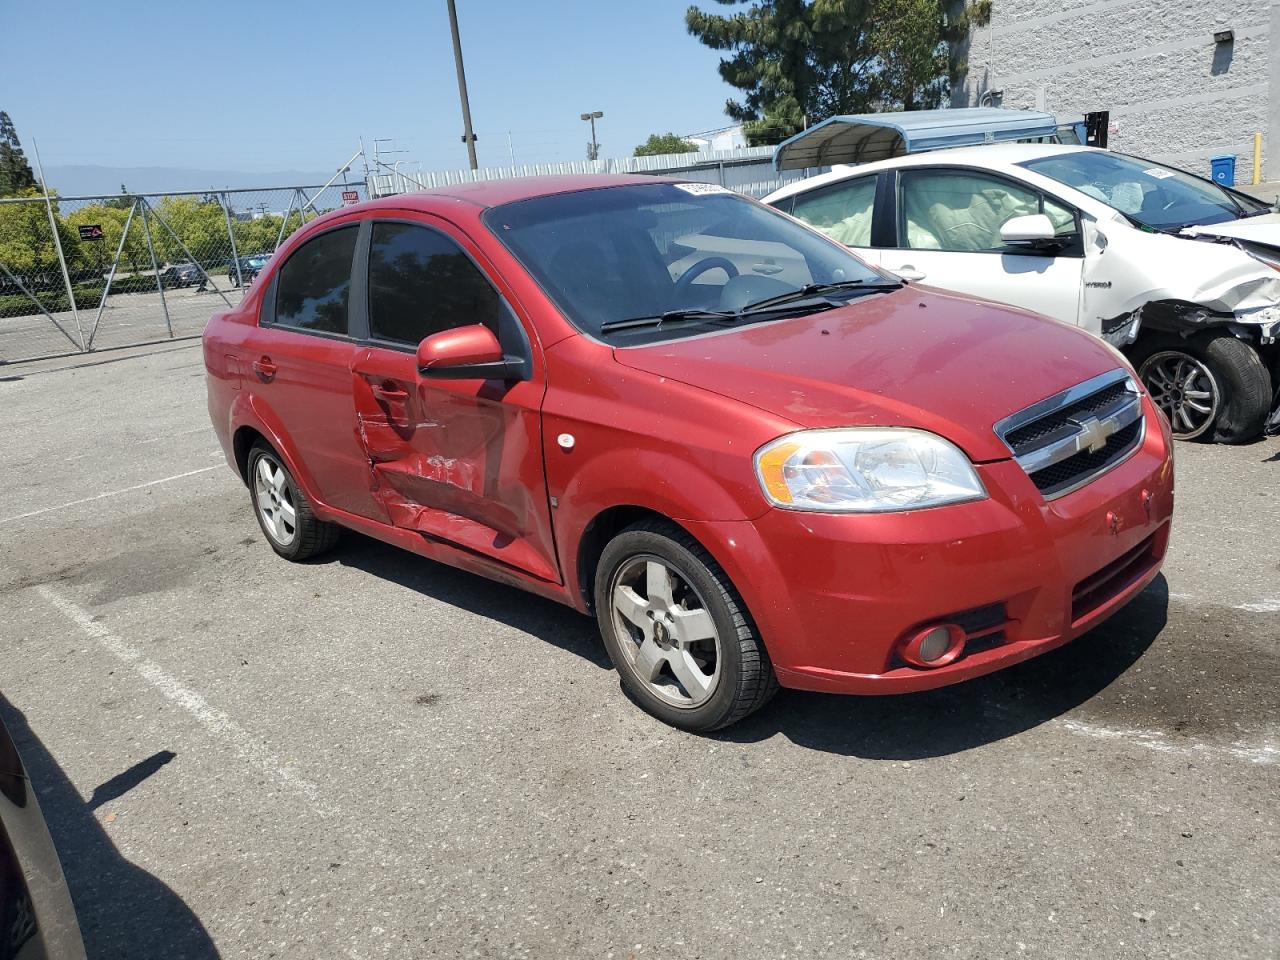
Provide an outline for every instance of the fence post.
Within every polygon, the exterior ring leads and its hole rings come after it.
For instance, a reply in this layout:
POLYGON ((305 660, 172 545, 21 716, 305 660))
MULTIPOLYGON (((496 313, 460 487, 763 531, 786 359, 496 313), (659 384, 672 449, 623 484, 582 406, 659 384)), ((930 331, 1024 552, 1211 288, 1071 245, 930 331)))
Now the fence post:
POLYGON ((53 240, 70 305, 80 342, 81 351, 87 350, 73 290, 52 204, 44 174, 38 148, 33 139, 32 144, 37 163, 41 187, 44 197, 53 240))
POLYGON ((235 268, 237 284, 243 298, 243 279, 240 262, 234 236, 227 195, 224 191, 221 197, 235 268))
POLYGON ((156 280, 169 338, 172 339, 174 335, 166 298, 154 248, 152 235, 149 226, 149 217, 148 204, 145 198, 139 198, 142 206, 144 232, 146 239, 150 258, 156 280))
POLYGON ((112 283, 118 266, 132 221, 138 206, 138 202, 136 199, 130 209, 115 256, 113 260, 99 304, 92 329, 87 343, 85 347, 86 352, 91 352, 96 333, 106 305, 112 283))
POLYGON ((284 238, 287 227, 288 219, 292 212, 297 196, 297 190, 291 196, 289 205, 286 211, 279 230, 276 242, 273 248, 273 253, 278 249, 284 238))

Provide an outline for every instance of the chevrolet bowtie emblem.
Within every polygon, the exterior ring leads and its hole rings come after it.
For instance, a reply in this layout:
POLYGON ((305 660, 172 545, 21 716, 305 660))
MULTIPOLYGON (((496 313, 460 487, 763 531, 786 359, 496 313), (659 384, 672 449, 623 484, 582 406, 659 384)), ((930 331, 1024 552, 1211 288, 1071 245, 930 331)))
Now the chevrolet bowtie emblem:
POLYGON ((1078 438, 1079 445, 1091 453, 1099 452, 1104 448, 1109 437, 1117 431, 1113 421, 1104 421, 1091 417, 1077 421, 1080 427, 1078 438))

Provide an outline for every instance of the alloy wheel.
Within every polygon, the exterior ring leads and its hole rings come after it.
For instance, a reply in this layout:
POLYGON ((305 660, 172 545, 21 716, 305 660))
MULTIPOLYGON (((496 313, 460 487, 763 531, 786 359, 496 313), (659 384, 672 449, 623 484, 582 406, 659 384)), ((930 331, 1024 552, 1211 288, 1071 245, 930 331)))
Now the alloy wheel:
POLYGON ((637 555, 620 566, 611 581, 610 592, 613 627, 628 670, 657 697, 677 707, 694 708, 706 702, 715 692, 720 676, 721 642, 714 620, 699 591, 679 572, 655 555, 637 555))
POLYGON ((282 465, 272 455, 264 454, 258 458, 254 474, 254 499, 265 530, 277 544, 283 547, 291 544, 297 535, 297 514, 292 487, 288 480, 288 476, 282 465))
POLYGON ((1154 403, 1164 412, 1170 423, 1175 438, 1184 440, 1198 438, 1212 427, 1220 412, 1221 398, 1217 382, 1211 370, 1199 359, 1179 351, 1162 351, 1152 355, 1140 366, 1139 375, 1149 392, 1154 403))

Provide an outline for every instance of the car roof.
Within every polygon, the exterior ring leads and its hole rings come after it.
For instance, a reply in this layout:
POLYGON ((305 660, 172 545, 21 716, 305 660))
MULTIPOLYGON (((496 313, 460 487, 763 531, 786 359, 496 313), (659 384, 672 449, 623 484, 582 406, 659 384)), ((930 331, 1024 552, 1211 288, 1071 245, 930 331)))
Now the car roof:
POLYGON ((987 169, 998 170, 1043 157, 1098 150, 1098 148, 1074 145, 1035 143, 1007 143, 947 149, 910 154, 858 166, 843 166, 830 172, 790 183, 765 197, 764 202, 772 202, 832 183, 888 169, 897 169, 915 166, 955 164, 987 169))
POLYGON ((563 175, 547 175, 462 183, 431 188, 427 190, 401 194, 363 203, 361 207, 434 210, 442 198, 464 201, 483 208, 550 195, 629 185, 680 182, 676 179, 634 174, 567 174, 563 175))

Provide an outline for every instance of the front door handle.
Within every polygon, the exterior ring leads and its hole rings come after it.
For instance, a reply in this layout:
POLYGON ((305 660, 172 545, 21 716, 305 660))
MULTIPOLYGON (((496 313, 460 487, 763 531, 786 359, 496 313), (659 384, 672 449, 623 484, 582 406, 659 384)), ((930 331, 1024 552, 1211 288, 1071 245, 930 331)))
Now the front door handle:
POLYGON ((925 279, 926 273, 917 269, 913 265, 905 264, 898 267, 888 267, 889 270, 904 280, 911 281, 919 281, 925 279))
POLYGON ((377 399, 389 403, 402 403, 407 402, 409 395, 407 391, 390 382, 378 384, 371 384, 371 391, 377 399))
POLYGON ((260 359, 253 361, 252 366, 255 372, 263 382, 269 382, 274 379, 278 370, 277 366, 273 363, 269 357, 264 355, 260 359))

